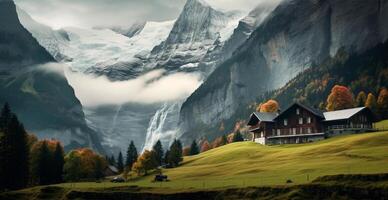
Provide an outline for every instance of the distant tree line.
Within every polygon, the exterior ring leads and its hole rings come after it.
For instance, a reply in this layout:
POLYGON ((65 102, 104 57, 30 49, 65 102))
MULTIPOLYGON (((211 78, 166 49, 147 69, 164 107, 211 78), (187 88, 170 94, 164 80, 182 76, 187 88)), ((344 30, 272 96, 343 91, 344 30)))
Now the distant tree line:
POLYGON ((9 104, 5 103, 1 110, 0 119, 0 191, 9 190, 21 189, 29 186, 53 184, 60 183, 64 181, 76 181, 86 179, 95 179, 102 178, 108 162, 101 156, 89 149, 77 149, 72 151, 65 155, 63 146, 59 141, 53 140, 38 140, 36 136, 27 133, 22 124, 11 110, 9 104))

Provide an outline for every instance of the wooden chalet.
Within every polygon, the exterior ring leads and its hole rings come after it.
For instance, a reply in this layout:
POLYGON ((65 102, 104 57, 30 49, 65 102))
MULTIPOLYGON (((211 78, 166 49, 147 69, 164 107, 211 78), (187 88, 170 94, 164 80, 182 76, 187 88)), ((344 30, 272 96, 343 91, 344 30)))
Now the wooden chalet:
POLYGON ((295 103, 280 113, 266 113, 254 112, 250 117, 248 124, 253 135, 253 141, 264 145, 283 144, 291 144, 311 142, 324 139, 334 135, 346 133, 353 133, 371 131, 373 130, 372 123, 376 120, 373 114, 369 109, 365 107, 328 112, 321 112, 321 111, 307 106, 300 103, 295 103))

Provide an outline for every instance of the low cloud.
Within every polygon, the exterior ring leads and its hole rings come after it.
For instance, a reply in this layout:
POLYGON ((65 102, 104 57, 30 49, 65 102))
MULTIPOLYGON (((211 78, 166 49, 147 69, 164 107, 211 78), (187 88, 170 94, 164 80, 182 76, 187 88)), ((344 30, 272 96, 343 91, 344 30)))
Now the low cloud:
POLYGON ((54 62, 49 62, 51 63, 48 63, 36 65, 33 66, 33 70, 37 70, 44 71, 46 73, 53 73, 62 76, 64 76, 64 72, 65 66, 62 64, 54 62))
POLYGON ((200 77, 198 74, 188 73, 178 73, 167 75, 165 75, 163 70, 154 70, 135 79, 126 81, 113 82, 106 78, 105 76, 95 77, 91 75, 86 75, 81 73, 77 73, 66 70, 66 76, 69 82, 75 90, 76 95, 83 105, 89 107, 94 107, 102 105, 118 105, 128 103, 134 103, 149 104, 172 101, 173 101, 188 97, 201 83, 200 77))

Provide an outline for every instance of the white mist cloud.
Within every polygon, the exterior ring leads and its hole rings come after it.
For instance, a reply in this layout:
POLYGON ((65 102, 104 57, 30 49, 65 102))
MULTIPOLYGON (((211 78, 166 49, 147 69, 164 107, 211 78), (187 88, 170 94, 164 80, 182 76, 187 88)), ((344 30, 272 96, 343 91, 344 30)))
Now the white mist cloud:
POLYGON ((86 75, 81 73, 77 73, 66 70, 66 76, 70 84, 74 88, 76 95, 83 105, 89 107, 93 107, 103 105, 118 105, 126 103, 135 103, 148 104, 178 100, 186 97, 192 93, 201 84, 200 75, 191 73, 177 73, 163 76, 164 70, 155 70, 141 76, 133 80, 113 82, 107 79, 105 76, 95 77, 91 75, 86 75))
POLYGON ((33 71, 34 70, 38 70, 43 71, 46 73, 53 73, 62 76, 64 76, 64 72, 65 66, 62 64, 54 62, 49 62, 51 63, 40 64, 32 66, 33 71))

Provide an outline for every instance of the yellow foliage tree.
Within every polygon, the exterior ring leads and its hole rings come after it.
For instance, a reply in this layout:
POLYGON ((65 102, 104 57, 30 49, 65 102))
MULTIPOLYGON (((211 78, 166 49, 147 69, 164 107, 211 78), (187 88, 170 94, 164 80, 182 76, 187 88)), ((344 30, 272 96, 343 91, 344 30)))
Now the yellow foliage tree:
POLYGON ((367 107, 371 109, 373 111, 377 110, 376 109, 377 104, 376 101, 376 97, 371 93, 369 93, 367 97, 367 99, 365 103, 365 107, 367 107))
POLYGON ((387 88, 383 88, 382 90, 381 88, 377 101, 377 107, 379 111, 380 116, 385 119, 388 118, 388 90, 387 88))
POLYGON ((357 107, 361 107, 364 106, 366 101, 367 97, 366 93, 363 91, 359 92, 359 93, 356 98, 356 105, 357 107))
POLYGON ((157 166, 157 162, 153 152, 151 151, 146 150, 137 160, 134 164, 132 168, 132 170, 138 174, 139 176, 142 175, 142 174, 147 175, 149 170, 155 169, 157 166))

